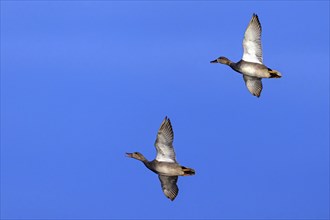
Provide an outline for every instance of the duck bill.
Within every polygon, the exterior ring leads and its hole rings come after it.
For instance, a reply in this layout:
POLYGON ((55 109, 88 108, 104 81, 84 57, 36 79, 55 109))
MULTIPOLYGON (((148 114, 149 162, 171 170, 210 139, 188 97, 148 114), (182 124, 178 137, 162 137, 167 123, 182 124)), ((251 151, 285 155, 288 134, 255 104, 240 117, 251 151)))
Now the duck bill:
POLYGON ((132 155, 134 154, 130 153, 125 153, 126 157, 132 158, 133 156, 132 155))
POLYGON ((217 58, 216 60, 210 61, 210 63, 217 63, 217 58))

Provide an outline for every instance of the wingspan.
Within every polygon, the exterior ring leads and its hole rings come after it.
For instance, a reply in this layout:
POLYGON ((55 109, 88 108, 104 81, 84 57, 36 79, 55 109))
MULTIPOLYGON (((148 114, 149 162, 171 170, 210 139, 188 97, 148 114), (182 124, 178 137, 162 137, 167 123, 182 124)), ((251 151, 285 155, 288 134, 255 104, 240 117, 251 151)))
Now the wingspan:
POLYGON ((243 47, 244 51, 242 60, 250 62, 258 63, 262 64, 263 62, 262 52, 261 37, 262 28, 257 15, 253 14, 252 18, 245 32, 244 38, 243 41, 243 47))
POLYGON ((176 157, 175 152, 173 146, 173 141, 174 135, 171 123, 169 118, 165 117, 158 131, 157 138, 156 137, 155 145, 157 152, 156 160, 158 161, 167 162, 176 162, 176 157))
POLYGON ((176 197, 177 195, 179 190, 176 183, 177 183, 178 177, 179 176, 169 176, 159 175, 159 181, 160 179, 162 189, 166 197, 169 198, 172 202, 176 197))
POLYGON ((259 97, 261 93, 263 86, 262 88, 262 83, 260 78, 248 76, 247 75, 243 75, 244 80, 247 87, 251 94, 255 96, 259 97))

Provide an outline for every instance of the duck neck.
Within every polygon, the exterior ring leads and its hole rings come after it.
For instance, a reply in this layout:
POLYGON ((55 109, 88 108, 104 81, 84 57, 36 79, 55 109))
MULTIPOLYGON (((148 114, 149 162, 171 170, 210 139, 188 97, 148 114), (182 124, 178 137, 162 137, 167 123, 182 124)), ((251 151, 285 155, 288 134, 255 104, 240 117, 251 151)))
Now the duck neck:
POLYGON ((231 66, 234 64, 235 64, 235 63, 228 59, 226 63, 226 65, 231 66))
POLYGON ((139 159, 138 157, 137 159, 140 160, 143 164, 144 162, 144 165, 148 167, 150 163, 142 154, 139 159))
POLYGON ((145 166, 148 166, 150 163, 147 159, 143 158, 145 159, 140 161, 143 162, 145 166))
POLYGON ((150 162, 142 155, 141 154, 140 158, 135 158, 137 159, 144 163, 145 164, 150 162))
POLYGON ((155 173, 155 171, 152 161, 149 161, 145 159, 146 160, 142 161, 145 166, 152 171, 154 171, 155 173))
POLYGON ((231 67, 231 68, 237 72, 240 72, 239 69, 240 62, 235 63, 235 62, 230 61, 227 65, 231 67))
POLYGON ((237 71, 239 62, 237 63, 233 62, 230 60, 226 58, 226 60, 223 64, 227 65, 233 69, 233 70, 237 71))

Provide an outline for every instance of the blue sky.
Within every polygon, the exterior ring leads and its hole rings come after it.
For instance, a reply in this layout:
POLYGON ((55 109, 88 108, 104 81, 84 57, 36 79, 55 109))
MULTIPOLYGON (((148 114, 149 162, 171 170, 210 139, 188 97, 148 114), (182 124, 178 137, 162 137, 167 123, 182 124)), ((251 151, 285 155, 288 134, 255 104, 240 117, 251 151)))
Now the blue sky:
POLYGON ((329 1, 273 1, 269 2, 211 1, 164 1, 160 2, 142 1, 45 1, 1 1, 1 218, 80 218, 126 219, 137 218, 214 218, 218 219, 295 218, 325 219, 329 217, 329 1), (181 164, 196 169, 196 176, 180 177, 178 183, 180 191, 173 203, 163 195, 158 178, 138 161, 124 157, 125 152, 140 151, 150 160, 155 157, 154 141, 161 122, 166 115, 171 119, 175 135, 174 144, 178 160, 181 164), (264 64, 283 73, 282 79, 263 79, 264 89, 259 99, 251 95, 244 85, 242 76, 223 65, 210 65, 210 61, 222 55, 236 61, 241 60, 243 33, 253 13, 257 13, 263 28, 262 36, 264 64))

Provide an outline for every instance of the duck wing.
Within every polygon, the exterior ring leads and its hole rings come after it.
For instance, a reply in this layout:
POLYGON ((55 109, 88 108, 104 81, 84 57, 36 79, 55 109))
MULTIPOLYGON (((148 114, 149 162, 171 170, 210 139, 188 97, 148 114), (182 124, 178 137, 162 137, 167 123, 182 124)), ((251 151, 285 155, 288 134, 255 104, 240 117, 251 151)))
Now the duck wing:
POLYGON ((177 195, 179 190, 176 183, 177 183, 178 177, 179 176, 169 176, 159 175, 159 181, 160 179, 162 189, 166 197, 170 199, 172 202, 176 197, 177 195))
POLYGON ((242 60, 255 63, 259 63, 262 64, 263 62, 262 54, 261 35, 262 29, 257 15, 253 14, 252 18, 245 32, 244 38, 243 41, 243 47, 244 51, 243 55, 242 60))
POLYGON ((156 160, 158 161, 165 162, 169 162, 176 163, 176 157, 175 152, 173 146, 173 141, 174 135, 171 123, 169 118, 165 117, 158 131, 157 137, 154 145, 155 145, 157 152, 156 160))
POLYGON ((252 95, 259 97, 261 93, 263 87, 262 85, 261 78, 253 77, 245 75, 243 75, 243 78, 248 89, 252 95))

